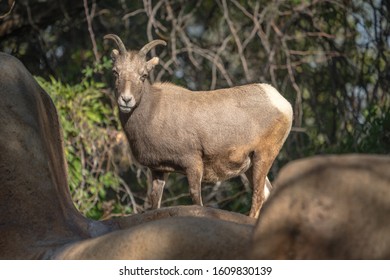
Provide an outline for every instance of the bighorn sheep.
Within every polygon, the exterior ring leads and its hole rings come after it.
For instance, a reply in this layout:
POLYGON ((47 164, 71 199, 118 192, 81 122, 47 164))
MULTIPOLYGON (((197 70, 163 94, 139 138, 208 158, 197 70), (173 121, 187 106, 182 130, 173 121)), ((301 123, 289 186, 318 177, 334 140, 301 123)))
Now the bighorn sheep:
POLYGON ((119 50, 114 49, 111 54, 113 62, 113 73, 115 77, 116 99, 120 113, 120 120, 128 139, 134 157, 141 164, 148 167, 152 172, 153 183, 150 197, 152 208, 159 208, 165 182, 164 173, 179 172, 186 174, 189 184, 191 198, 195 204, 202 205, 201 192, 201 182, 213 182, 226 180, 239 175, 245 172, 253 188, 252 206, 249 215, 253 217, 257 216, 264 200, 263 192, 267 174, 289 133, 292 123, 292 106, 275 88, 267 84, 253 84, 218 90, 196 92, 168 83, 150 83, 147 78, 149 73, 159 62, 159 57, 154 57, 147 61, 146 54, 157 45, 167 45, 163 40, 155 40, 147 44, 139 51, 128 51, 119 37, 113 34, 108 34, 103 38, 113 40, 117 45, 119 50))

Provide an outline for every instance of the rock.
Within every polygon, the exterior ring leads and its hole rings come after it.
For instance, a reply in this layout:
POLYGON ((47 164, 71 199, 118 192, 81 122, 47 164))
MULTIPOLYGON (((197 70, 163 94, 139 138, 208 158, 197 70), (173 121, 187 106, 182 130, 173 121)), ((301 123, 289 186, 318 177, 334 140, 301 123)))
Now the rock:
POLYGON ((253 239, 254 245, 251 257, 255 259, 390 259, 390 157, 377 155, 361 155, 319 156, 292 162, 282 169, 274 183, 275 188, 264 208, 255 230, 253 239))

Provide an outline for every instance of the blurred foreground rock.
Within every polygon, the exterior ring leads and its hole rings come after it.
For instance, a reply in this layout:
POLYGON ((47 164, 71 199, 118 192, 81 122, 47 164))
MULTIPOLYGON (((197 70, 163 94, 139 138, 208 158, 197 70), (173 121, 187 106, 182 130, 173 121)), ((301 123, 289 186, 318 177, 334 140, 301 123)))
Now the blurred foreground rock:
POLYGON ((340 156, 321 156, 295 161, 283 168, 274 184, 275 188, 264 209, 254 233, 252 258, 259 259, 390 259, 390 157, 375 155, 342 155, 340 156))

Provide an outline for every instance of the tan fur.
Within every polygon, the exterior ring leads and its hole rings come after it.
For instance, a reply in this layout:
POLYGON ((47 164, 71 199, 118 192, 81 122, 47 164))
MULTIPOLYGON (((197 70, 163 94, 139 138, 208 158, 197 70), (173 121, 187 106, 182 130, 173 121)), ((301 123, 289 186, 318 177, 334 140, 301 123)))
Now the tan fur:
MULTIPOLYGON (((264 188, 267 174, 290 131, 292 122, 292 107, 272 86, 264 84, 254 84, 210 91, 195 92, 169 83, 156 83, 152 85, 144 77, 151 68, 147 65, 155 61, 155 57, 148 61, 138 56, 136 51, 125 51, 113 55, 113 67, 116 77, 116 96, 120 112, 121 123, 128 138, 133 155, 139 163, 150 168, 155 177, 152 179, 161 181, 162 173, 171 172, 180 172, 187 175, 192 199, 195 204, 202 205, 201 192, 201 181, 213 182, 226 180, 246 172, 251 174, 249 179, 253 187, 253 196, 250 217, 258 215, 264 199, 264 188)), ((152 208, 159 208, 164 184, 155 182, 151 195, 152 208)))

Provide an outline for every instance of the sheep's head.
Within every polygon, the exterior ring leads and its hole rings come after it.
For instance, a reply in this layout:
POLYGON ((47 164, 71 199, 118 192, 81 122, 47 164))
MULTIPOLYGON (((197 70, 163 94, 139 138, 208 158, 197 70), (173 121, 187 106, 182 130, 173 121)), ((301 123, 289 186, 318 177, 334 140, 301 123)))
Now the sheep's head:
POLYGON ((112 34, 104 35, 104 39, 111 39, 117 44, 118 48, 112 51, 111 56, 113 62, 113 66, 112 70, 115 77, 116 99, 119 109, 123 113, 129 113, 136 107, 140 100, 144 91, 149 73, 159 62, 159 57, 154 57, 147 61, 146 58, 147 53, 153 48, 158 45, 166 45, 166 42, 161 40, 153 40, 147 44, 138 51, 127 51, 121 39, 116 35, 112 34))

